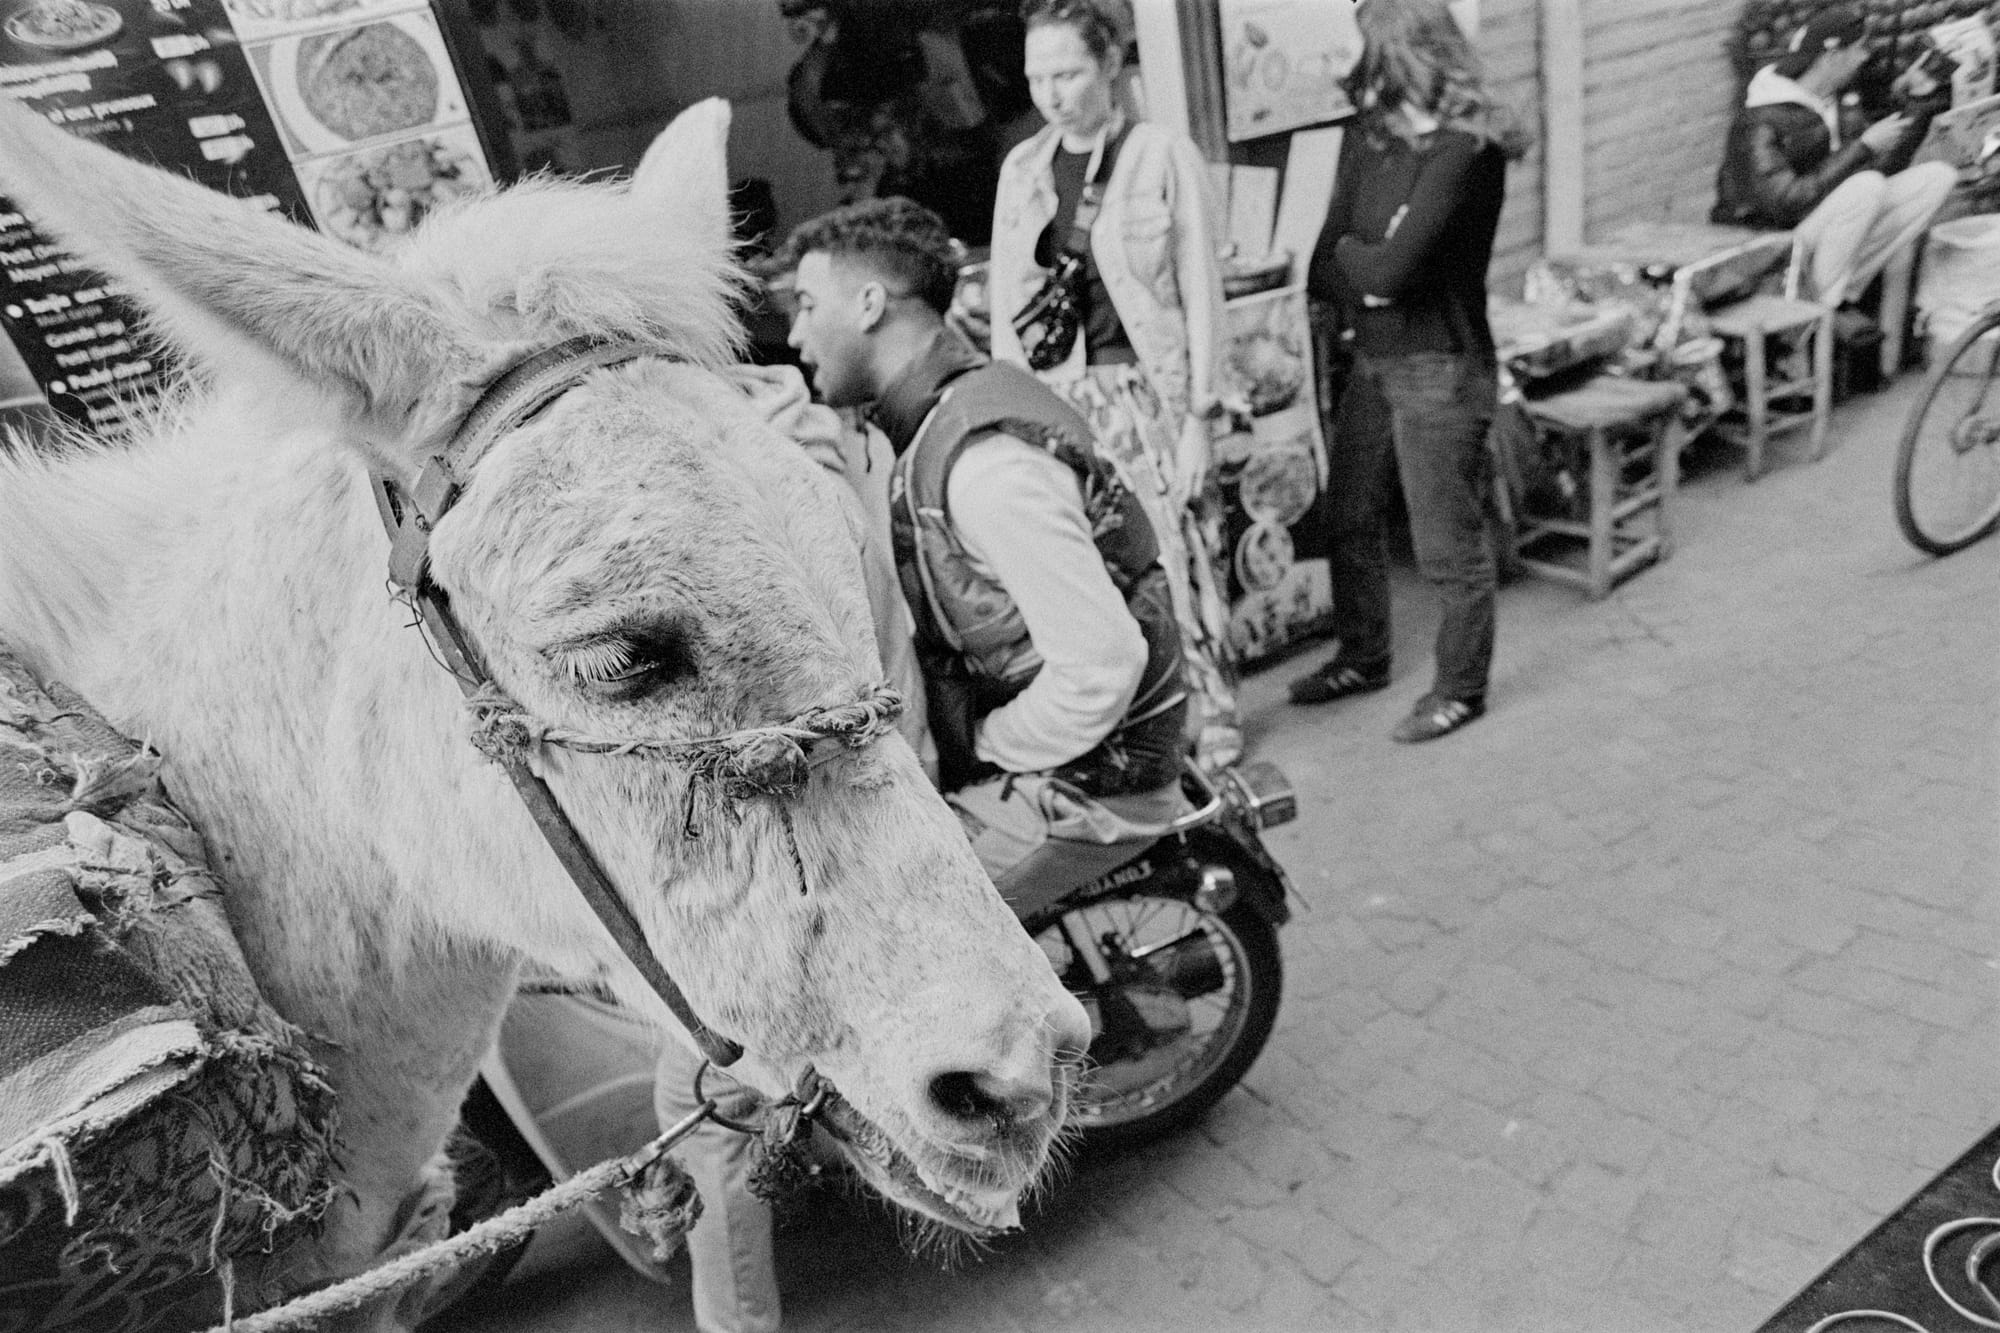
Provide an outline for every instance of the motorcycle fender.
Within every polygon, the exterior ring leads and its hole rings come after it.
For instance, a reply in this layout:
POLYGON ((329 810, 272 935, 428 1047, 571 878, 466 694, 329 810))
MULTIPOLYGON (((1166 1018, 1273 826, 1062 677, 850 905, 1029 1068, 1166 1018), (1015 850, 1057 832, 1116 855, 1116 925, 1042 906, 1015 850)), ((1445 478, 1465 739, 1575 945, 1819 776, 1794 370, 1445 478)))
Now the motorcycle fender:
POLYGON ((1282 866, 1263 849, 1260 842, 1248 847, 1242 839, 1220 830, 1202 829, 1190 833, 1188 875, 1194 888, 1200 886, 1202 866, 1212 865, 1228 869, 1235 875, 1239 900, 1249 903, 1258 914, 1275 926, 1283 926, 1292 914, 1287 898, 1291 884, 1282 866))
POLYGON ((1139 856, 1065 896, 1060 905, 1070 907, 1130 891, 1143 884, 1148 893, 1191 900, 1200 883, 1199 870, 1181 847, 1157 843, 1139 856))
POLYGON ((1204 881, 1204 870, 1211 865, 1234 874, 1239 901, 1248 901, 1256 912, 1274 925, 1282 925, 1291 917, 1286 895, 1288 884, 1283 869, 1267 856, 1256 856, 1228 836, 1202 836, 1198 833, 1181 843, 1158 843, 1130 861, 1063 897, 1054 907, 1063 911, 1099 899, 1131 892, 1143 885, 1146 892, 1193 902, 1204 881))

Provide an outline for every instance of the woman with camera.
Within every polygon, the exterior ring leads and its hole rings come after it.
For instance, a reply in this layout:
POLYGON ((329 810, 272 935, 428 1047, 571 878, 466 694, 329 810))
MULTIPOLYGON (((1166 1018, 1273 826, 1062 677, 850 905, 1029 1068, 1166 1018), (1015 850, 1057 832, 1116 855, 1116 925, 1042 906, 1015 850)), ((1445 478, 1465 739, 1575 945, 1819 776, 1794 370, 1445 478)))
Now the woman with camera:
POLYGON ((1132 28, 1125 0, 1025 0, 1025 70, 1032 99, 1048 125, 1012 151, 1001 168, 992 241, 990 290, 993 355, 1037 371, 1091 423, 1101 451, 1139 498, 1156 528, 1187 656, 1199 761, 1211 767, 1232 762, 1242 751, 1226 645, 1227 609, 1211 554, 1220 523, 1203 491, 1209 464, 1209 419, 1224 409, 1222 292, 1204 164, 1186 136, 1127 116, 1116 88, 1132 28))
POLYGON ((1401 479, 1418 566, 1441 601, 1434 683, 1391 734, 1398 741, 1420 743, 1455 731, 1483 715, 1494 636, 1496 568, 1485 519, 1492 474, 1485 441, 1496 403, 1496 354, 1486 312, 1486 275, 1504 196, 1506 163, 1526 146, 1511 117, 1487 97, 1476 58, 1443 0, 1369 0, 1357 12, 1365 49, 1348 82, 1360 114, 1344 135, 1332 204, 1309 268, 1309 292, 1336 305, 1352 334, 1355 363, 1329 442, 1330 560, 1338 650, 1319 670, 1291 684, 1293 702, 1316 703, 1381 689, 1390 682, 1390 605, 1383 532, 1391 475, 1401 479))

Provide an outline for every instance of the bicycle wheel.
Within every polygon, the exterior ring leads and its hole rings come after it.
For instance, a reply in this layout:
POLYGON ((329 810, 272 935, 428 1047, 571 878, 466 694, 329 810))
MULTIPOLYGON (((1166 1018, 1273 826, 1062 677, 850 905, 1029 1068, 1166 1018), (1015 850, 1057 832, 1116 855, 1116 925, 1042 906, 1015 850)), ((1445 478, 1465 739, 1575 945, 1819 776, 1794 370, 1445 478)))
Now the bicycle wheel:
POLYGON ((1995 310, 1968 328, 1929 371, 1918 401, 1906 423, 1897 458, 1894 495, 1898 522, 1905 537, 1920 549, 1937 556, 1952 554, 1991 532, 2000 521, 2000 331, 2000 310, 1995 310))

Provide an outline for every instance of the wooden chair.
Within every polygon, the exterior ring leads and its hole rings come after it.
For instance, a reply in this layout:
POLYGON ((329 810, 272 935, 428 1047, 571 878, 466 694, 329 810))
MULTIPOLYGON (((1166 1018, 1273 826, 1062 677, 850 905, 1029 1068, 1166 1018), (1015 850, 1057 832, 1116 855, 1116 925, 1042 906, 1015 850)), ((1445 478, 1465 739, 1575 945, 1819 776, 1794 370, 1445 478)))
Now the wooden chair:
MULTIPOLYGON (((1716 433, 1746 449, 1746 479, 1754 480, 1764 472, 1766 450, 1775 436, 1803 427, 1809 429, 1810 457, 1817 461, 1824 453, 1833 394, 1834 308, 1798 296, 1761 291, 1708 309, 1709 324, 1740 361, 1739 403, 1714 424, 1716 433)), ((1661 345, 1670 347, 1679 337, 1679 321, 1698 303, 1709 305, 1723 280, 1736 288, 1750 276, 1788 270, 1784 288, 1795 294, 1801 261, 1791 233, 1773 231, 1678 267, 1674 276, 1668 325, 1661 330, 1661 345)))
POLYGON ((1572 388, 1523 399, 1522 405, 1538 434, 1579 440, 1588 456, 1583 512, 1537 512, 1530 497, 1516 496, 1513 515, 1515 564, 1532 573, 1580 587, 1599 600, 1620 580, 1671 553, 1672 512, 1678 479, 1678 455, 1686 437, 1680 414, 1687 391, 1677 382, 1640 380, 1601 373, 1572 388), (1553 539, 1583 540, 1582 564, 1557 559, 1543 549, 1553 539))

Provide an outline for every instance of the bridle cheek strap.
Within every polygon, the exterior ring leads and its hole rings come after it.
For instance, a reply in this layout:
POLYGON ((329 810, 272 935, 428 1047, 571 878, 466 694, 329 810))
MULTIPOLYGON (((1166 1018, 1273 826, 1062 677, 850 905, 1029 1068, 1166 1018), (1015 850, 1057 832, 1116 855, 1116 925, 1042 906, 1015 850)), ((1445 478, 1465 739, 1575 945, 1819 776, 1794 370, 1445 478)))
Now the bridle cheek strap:
MULTIPOLYGON (((477 463, 500 437, 526 422, 594 371, 661 354, 658 349, 631 343, 617 344, 577 337, 528 358, 507 371, 487 389, 443 448, 430 457, 407 493, 392 479, 377 474, 370 479, 391 544, 390 578, 410 604, 442 660, 468 698, 493 684, 484 662, 451 611, 448 599, 429 578, 428 543, 435 525, 455 503, 477 463)), ((645 939, 643 929, 547 786, 520 754, 496 756, 551 850, 616 943, 713 1064, 726 1067, 741 1057, 742 1047, 704 1024, 645 939)))

